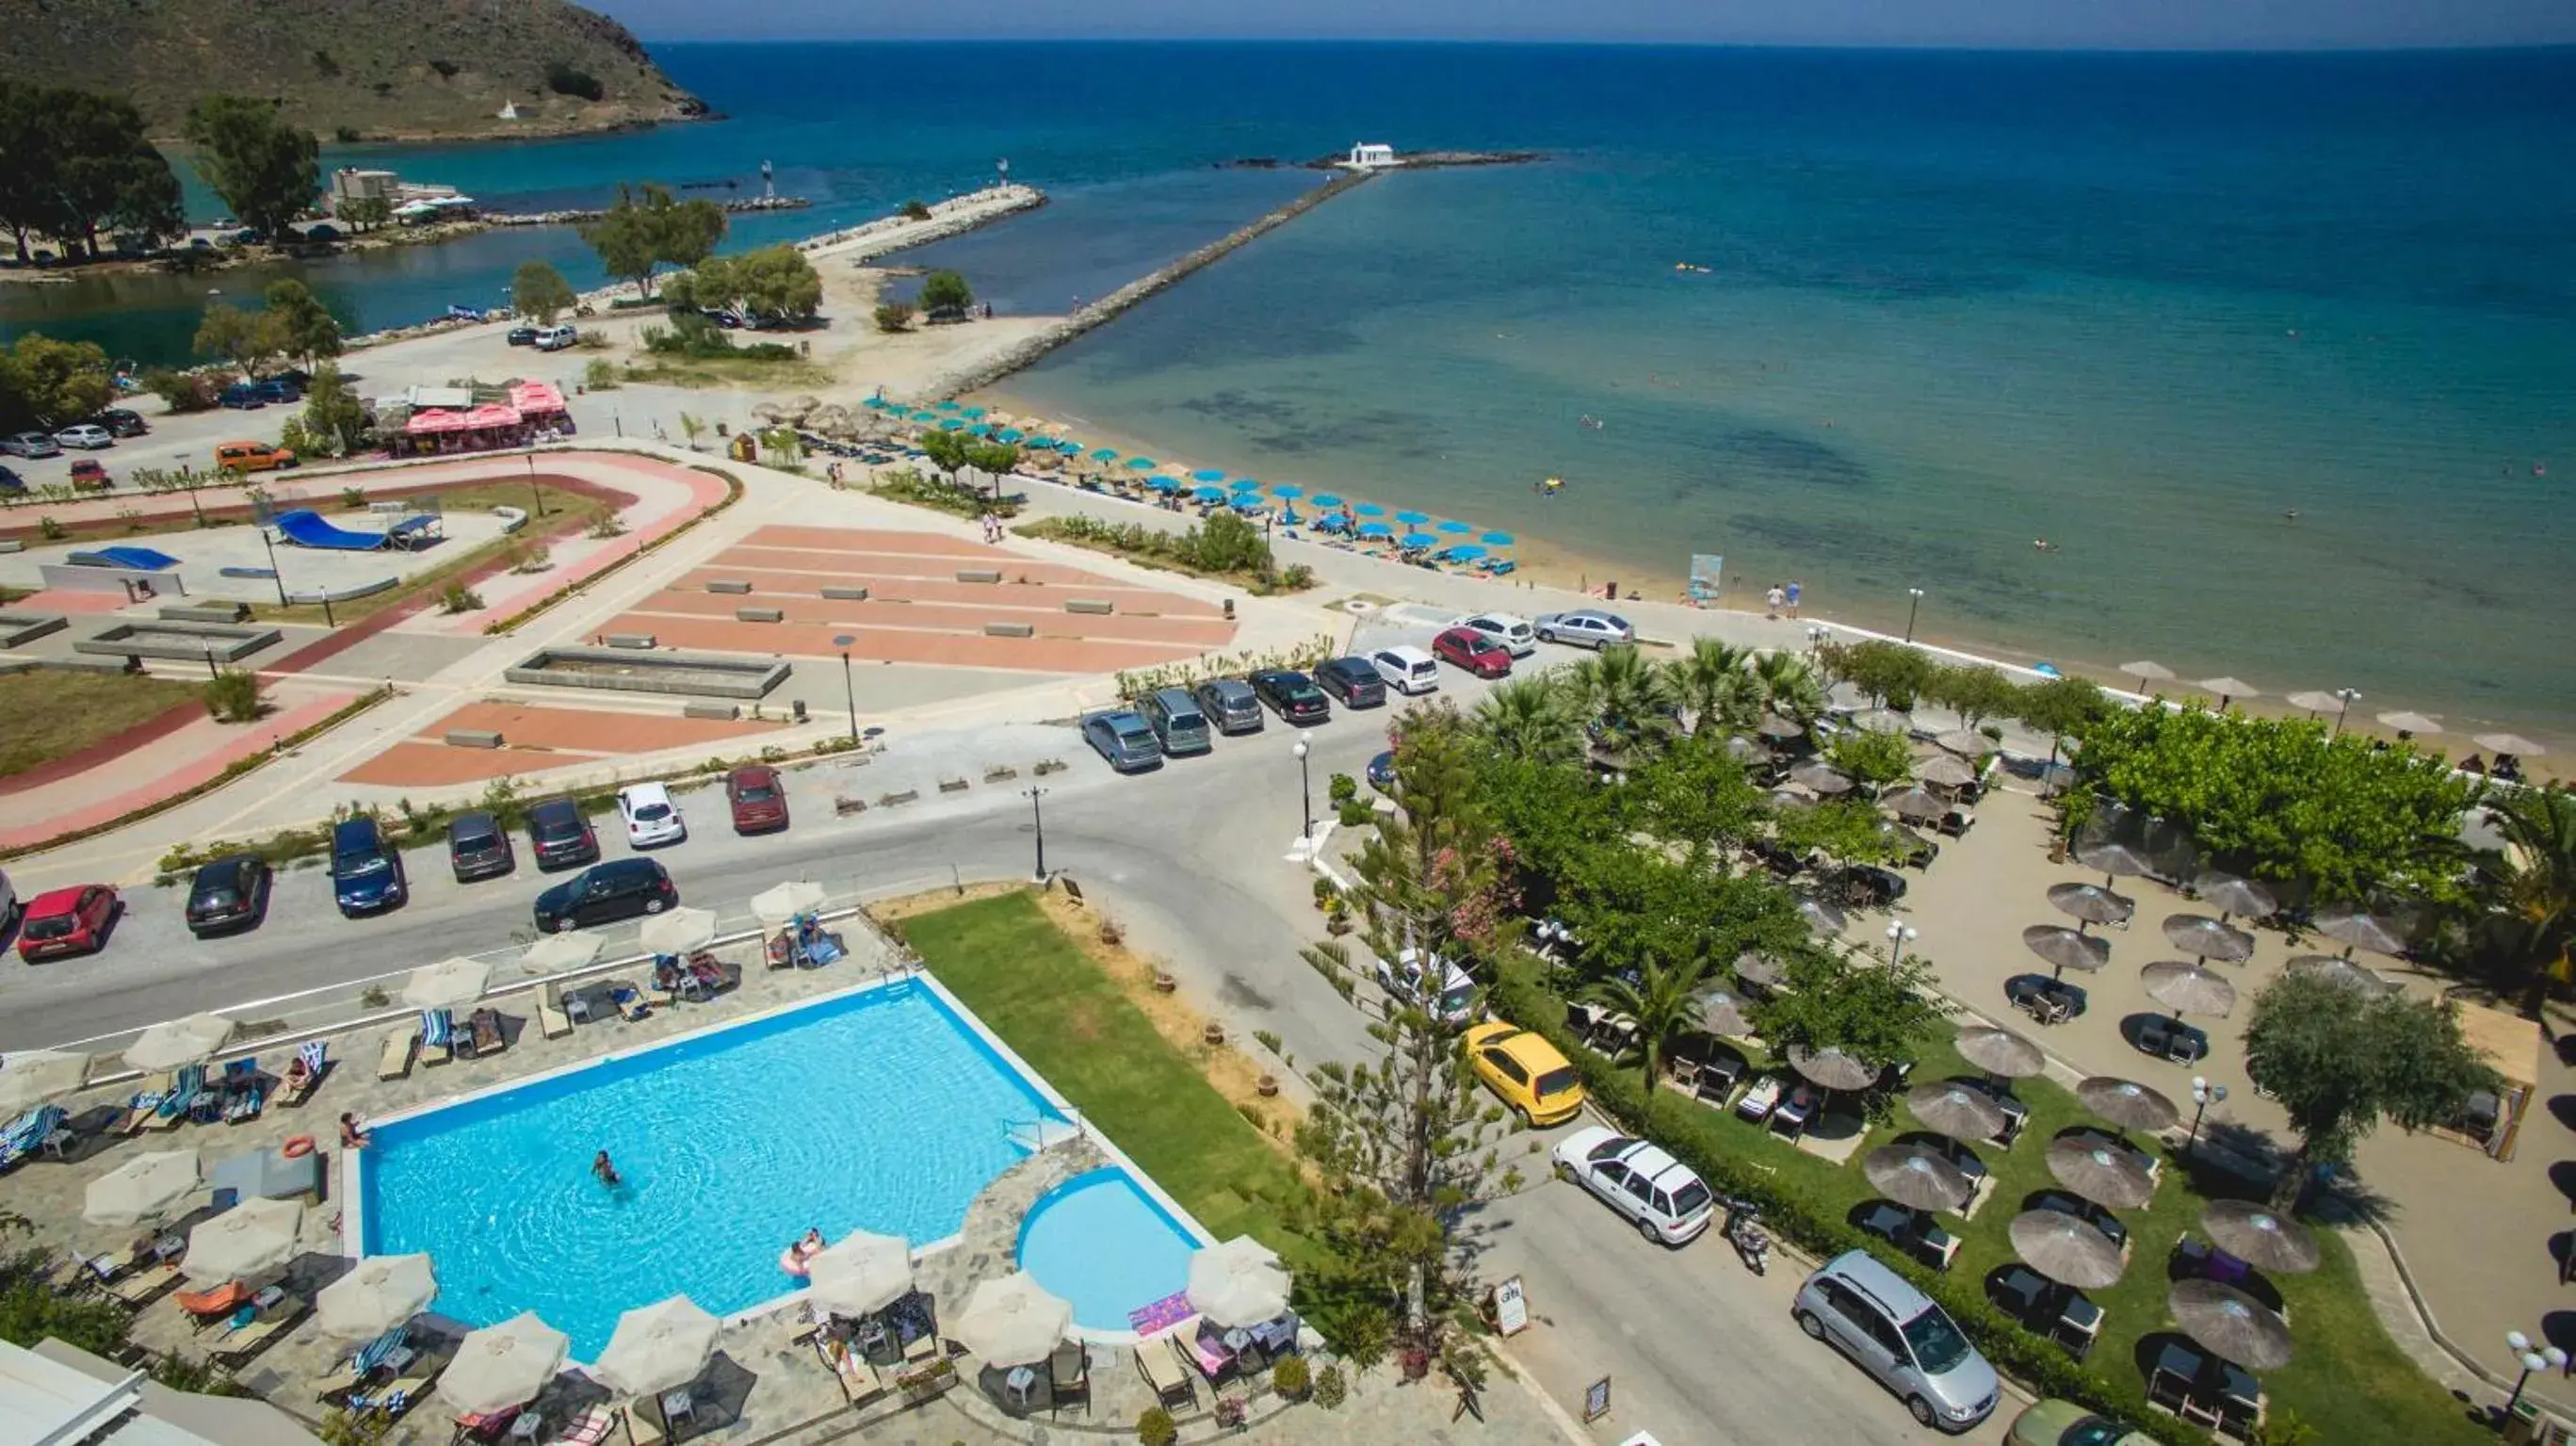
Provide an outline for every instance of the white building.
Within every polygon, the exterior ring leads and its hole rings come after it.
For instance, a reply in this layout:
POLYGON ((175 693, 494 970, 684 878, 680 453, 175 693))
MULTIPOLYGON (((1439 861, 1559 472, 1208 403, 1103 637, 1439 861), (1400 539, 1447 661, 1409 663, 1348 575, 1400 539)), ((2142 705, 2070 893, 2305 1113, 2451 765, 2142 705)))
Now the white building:
POLYGON ((1400 164, 1392 147, 1386 144, 1366 143, 1355 143, 1351 148, 1346 164, 1353 169, 1373 169, 1391 167, 1400 164))
POLYGON ((0 1341, 0 1442, 22 1446, 318 1446, 317 1439, 286 1414, 261 1400, 199 1395, 165 1388, 145 1376, 50 1337, 31 1351, 0 1341))

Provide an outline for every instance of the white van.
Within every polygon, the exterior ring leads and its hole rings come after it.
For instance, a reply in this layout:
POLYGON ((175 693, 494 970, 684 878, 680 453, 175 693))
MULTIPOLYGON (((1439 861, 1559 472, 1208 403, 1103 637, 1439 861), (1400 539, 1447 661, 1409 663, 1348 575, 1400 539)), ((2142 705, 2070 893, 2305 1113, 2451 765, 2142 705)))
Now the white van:
POLYGON ((1406 644, 1372 652, 1370 661, 1388 687, 1408 695, 1429 694, 1440 687, 1437 664, 1430 654, 1421 649, 1406 644))
POLYGON ((578 334, 571 325, 558 325, 537 330, 532 343, 539 351, 553 351, 571 348, 577 344, 578 334))

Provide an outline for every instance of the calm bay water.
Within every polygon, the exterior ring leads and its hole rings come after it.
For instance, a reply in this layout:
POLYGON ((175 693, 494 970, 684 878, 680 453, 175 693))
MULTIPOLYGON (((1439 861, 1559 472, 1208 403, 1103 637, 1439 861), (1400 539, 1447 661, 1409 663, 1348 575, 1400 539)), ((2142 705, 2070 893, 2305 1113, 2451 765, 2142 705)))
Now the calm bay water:
MULTIPOLYGON (((2272 690, 2353 685, 2371 708, 2405 706, 2576 734, 2576 653, 2561 632, 2576 603, 2576 510, 2560 499, 2576 447, 2576 52, 2232 58, 1387 46, 666 47, 670 70, 736 120, 594 140, 401 152, 394 164, 499 203, 570 204, 629 179, 747 182, 765 157, 817 210, 744 222, 741 242, 801 234, 983 183, 997 157, 1059 199, 1047 212, 925 253, 965 269, 1010 310, 1051 309, 1102 291, 1272 205, 1300 176, 1209 168, 1230 157, 1317 155, 1353 141, 1544 149, 1541 166, 1392 176, 1336 200, 1013 379, 1011 392, 1198 462, 1406 502, 1552 538, 1624 571, 1676 579, 1691 552, 1716 552, 1751 590, 1794 575, 1830 614, 1900 622, 1909 586, 1924 588, 1923 631, 2073 661, 2158 657, 2190 676, 2232 671, 2272 690), (1542 503, 1531 484, 1553 473, 1569 487, 1542 503)), ((317 269, 334 306, 367 327, 497 297, 517 261, 538 254, 594 279, 578 238, 561 231, 510 234, 317 269)), ((182 344, 206 285, 148 279, 110 298, 0 287, 0 325, 97 334, 128 355, 182 344)))

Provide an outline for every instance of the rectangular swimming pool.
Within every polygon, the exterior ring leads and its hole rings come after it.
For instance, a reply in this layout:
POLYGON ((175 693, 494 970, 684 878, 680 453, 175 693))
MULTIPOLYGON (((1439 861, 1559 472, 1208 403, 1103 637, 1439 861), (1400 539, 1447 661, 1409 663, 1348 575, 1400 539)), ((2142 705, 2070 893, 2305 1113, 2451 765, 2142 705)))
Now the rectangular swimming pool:
POLYGON ((442 1289, 434 1311, 479 1326, 531 1309, 571 1337, 575 1358, 589 1360, 606 1344, 620 1313, 680 1292, 722 1317, 795 1290, 777 1263, 782 1249, 812 1227, 835 1239, 854 1229, 906 1236, 918 1248, 957 1233, 973 1196, 1026 1154, 1013 1131, 1063 1117, 1039 1086, 1005 1061, 926 981, 900 980, 495 1091, 381 1125, 360 1164, 360 1245, 366 1255, 428 1251, 442 1289), (609 1152, 622 1183, 603 1187, 590 1168, 597 1151, 609 1152))

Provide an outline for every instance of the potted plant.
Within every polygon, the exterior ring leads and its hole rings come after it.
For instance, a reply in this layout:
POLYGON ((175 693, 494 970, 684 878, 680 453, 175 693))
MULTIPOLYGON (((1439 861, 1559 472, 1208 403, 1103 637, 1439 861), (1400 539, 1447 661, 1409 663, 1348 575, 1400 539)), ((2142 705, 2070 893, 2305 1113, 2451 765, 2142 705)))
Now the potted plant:
POLYGON ((1407 1345, 1397 1353, 1404 1379, 1411 1381, 1424 1379, 1428 1374, 1431 1358, 1429 1352, 1416 1345, 1407 1345))
POLYGON ((1170 994, 1177 989, 1177 978, 1166 970, 1156 969, 1152 977, 1152 987, 1157 993, 1170 994))
POLYGON ((1222 1045, 1226 1038, 1224 1028, 1219 1022, 1209 1021, 1203 1027, 1203 1039, 1206 1044, 1212 1046, 1222 1045))
POLYGON ((1301 1357, 1291 1355, 1279 1361, 1272 1373, 1272 1386, 1282 1398, 1291 1401, 1301 1401, 1309 1394, 1311 1386, 1309 1367, 1301 1357))
POLYGON ((1275 1097, 1279 1092, 1280 1087, 1278 1079, 1274 1074, 1262 1073, 1256 1081, 1256 1091, 1263 1098, 1275 1097))
POLYGON ((1217 1425, 1239 1431, 1245 1429, 1248 1418, 1248 1404, 1244 1397, 1220 1395, 1215 1401, 1214 1418, 1217 1425))
POLYGON ((1170 1412, 1158 1405, 1141 1412, 1137 1419, 1136 1434, 1141 1446, 1171 1446, 1177 1439, 1178 1431, 1176 1423, 1170 1412))

